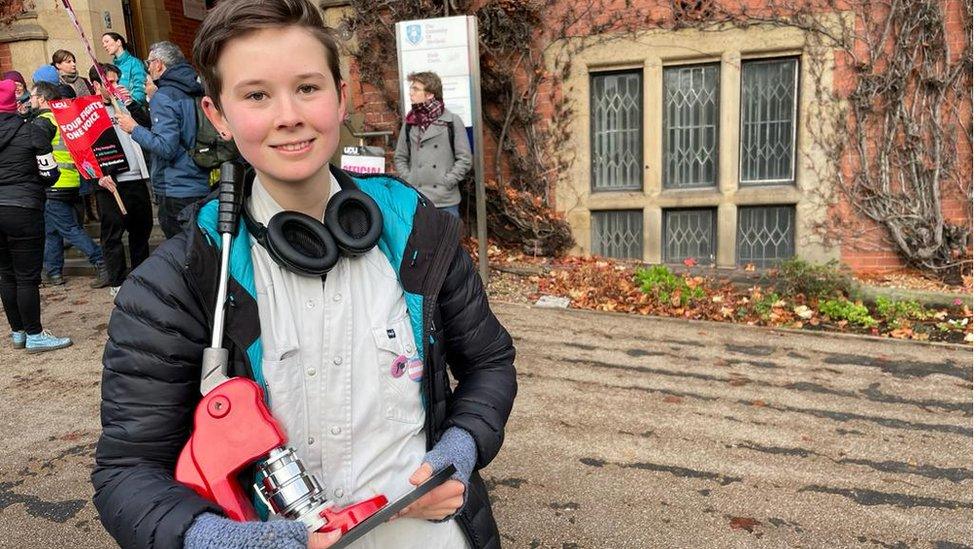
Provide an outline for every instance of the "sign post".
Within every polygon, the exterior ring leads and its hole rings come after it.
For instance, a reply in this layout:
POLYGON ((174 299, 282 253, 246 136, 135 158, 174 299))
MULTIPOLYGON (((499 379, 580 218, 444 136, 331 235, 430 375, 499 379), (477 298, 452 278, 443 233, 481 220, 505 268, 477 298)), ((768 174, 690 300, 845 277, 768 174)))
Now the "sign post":
POLYGON ((467 131, 469 143, 473 142, 473 164, 475 175, 476 195, 477 231, 479 246, 479 270, 484 284, 488 283, 487 237, 483 153, 483 129, 477 20, 474 16, 454 16, 448 17, 398 22, 396 26, 398 60, 401 88, 401 103, 404 114, 410 111, 408 74, 415 72, 431 71, 437 73, 442 82, 445 108, 461 117, 467 131))

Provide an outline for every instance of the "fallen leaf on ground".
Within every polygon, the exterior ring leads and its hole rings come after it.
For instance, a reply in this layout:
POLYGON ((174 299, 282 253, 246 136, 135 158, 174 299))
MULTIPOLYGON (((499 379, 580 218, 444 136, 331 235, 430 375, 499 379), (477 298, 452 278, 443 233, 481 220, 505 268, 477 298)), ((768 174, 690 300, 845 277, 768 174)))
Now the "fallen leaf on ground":
POLYGON ((754 518, 744 517, 731 517, 730 522, 731 529, 740 529, 745 530, 751 534, 755 528, 762 524, 754 518))

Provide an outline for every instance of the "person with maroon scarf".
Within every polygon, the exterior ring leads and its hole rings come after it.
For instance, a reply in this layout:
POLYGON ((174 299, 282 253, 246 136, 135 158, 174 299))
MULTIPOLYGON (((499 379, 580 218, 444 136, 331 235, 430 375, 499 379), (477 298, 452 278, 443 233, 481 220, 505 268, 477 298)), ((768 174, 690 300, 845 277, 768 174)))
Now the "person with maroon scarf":
POLYGON ((440 209, 458 217, 461 197, 458 186, 472 166, 471 152, 465 127, 460 117, 446 109, 443 101, 441 80, 435 72, 421 72, 409 74, 411 108, 401 129, 394 159, 397 172, 403 179, 417 188, 440 209))

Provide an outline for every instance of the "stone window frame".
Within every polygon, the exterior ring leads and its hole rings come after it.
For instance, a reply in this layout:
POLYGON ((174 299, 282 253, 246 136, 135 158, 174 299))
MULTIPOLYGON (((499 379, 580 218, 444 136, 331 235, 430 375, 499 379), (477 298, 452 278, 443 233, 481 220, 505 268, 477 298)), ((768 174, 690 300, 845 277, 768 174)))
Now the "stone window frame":
MULTIPOLYGON (((810 232, 810 227, 826 220, 827 206, 819 190, 824 182, 814 167, 825 160, 828 152, 816 147, 809 119, 817 113, 802 101, 818 82, 829 84, 834 72, 816 73, 809 71, 813 58, 829 64, 834 60, 830 52, 808 51, 803 33, 791 28, 761 27, 731 28, 705 33, 694 29, 642 31, 633 37, 603 44, 595 40, 579 52, 563 88, 578 111, 570 122, 571 132, 562 155, 575 160, 556 182, 554 204, 570 223, 576 243, 570 253, 588 255, 591 249, 590 211, 623 209, 644 211, 644 263, 661 264, 663 209, 709 207, 717 209, 718 240, 715 266, 720 269, 736 269, 737 207, 794 204, 796 209, 795 253, 807 261, 823 262, 840 258, 841 248, 836 242, 823 241, 810 232), (661 144, 664 67, 705 63, 721 61, 721 109, 718 189, 664 189, 662 183, 661 144), (795 181, 793 185, 739 185, 739 110, 742 61, 787 57, 798 59, 798 105, 796 111, 795 181), (639 67, 644 69, 644 187, 642 191, 590 192, 589 78, 590 72, 620 70, 639 67)), ((546 61, 558 67, 555 52, 546 61)))

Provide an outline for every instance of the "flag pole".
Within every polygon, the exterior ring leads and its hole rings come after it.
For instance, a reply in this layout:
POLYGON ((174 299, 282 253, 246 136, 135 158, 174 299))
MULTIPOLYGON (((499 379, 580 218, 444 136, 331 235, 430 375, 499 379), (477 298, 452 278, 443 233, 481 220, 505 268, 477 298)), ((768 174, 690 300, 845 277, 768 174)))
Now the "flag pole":
MULTIPOLYGON (((98 60, 95 55, 91 45, 84 32, 71 5, 70 0, 61 0, 72 24, 79 35, 87 53, 89 56, 103 86, 109 91, 112 104, 116 111, 122 113, 128 113, 124 106, 124 102, 121 94, 115 86, 108 82, 98 60)), ((128 214, 116 187, 111 192, 123 216, 128 214)))

